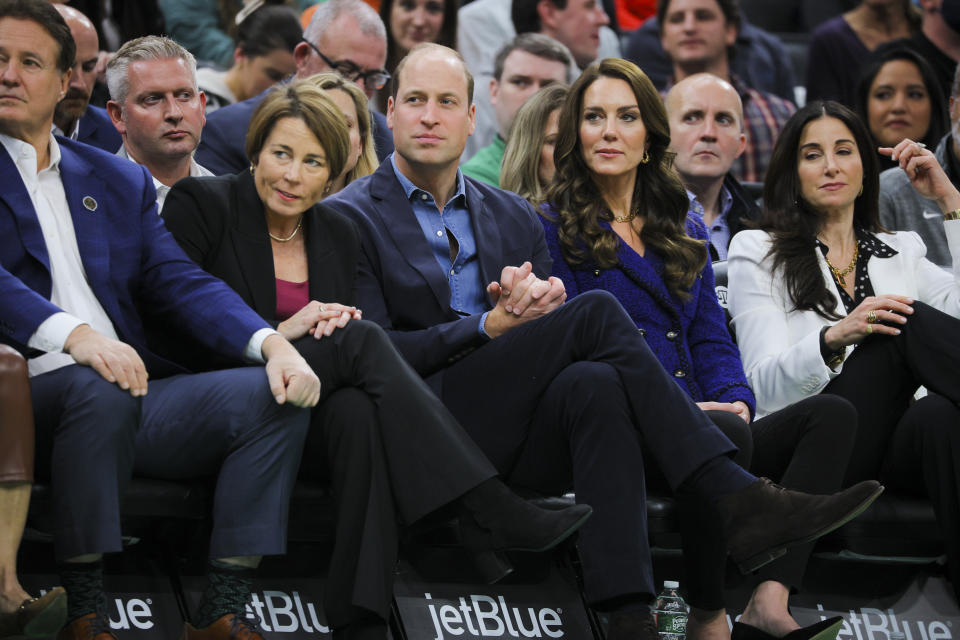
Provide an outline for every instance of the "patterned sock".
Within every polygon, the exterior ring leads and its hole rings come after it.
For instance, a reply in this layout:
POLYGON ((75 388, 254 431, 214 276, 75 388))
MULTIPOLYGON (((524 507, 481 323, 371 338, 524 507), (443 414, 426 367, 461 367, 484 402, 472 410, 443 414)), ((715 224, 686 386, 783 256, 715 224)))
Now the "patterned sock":
POLYGON ((244 608, 249 600, 251 580, 255 573, 254 569, 215 560, 211 560, 207 569, 208 583, 194 619, 194 626, 199 629, 207 627, 223 616, 231 613, 241 616, 245 616, 244 608))
POLYGON ((67 616, 67 621, 70 622, 90 613, 98 613, 106 617, 106 601, 103 588, 102 571, 102 560, 88 563, 60 563, 59 572, 62 584, 68 593, 67 616))

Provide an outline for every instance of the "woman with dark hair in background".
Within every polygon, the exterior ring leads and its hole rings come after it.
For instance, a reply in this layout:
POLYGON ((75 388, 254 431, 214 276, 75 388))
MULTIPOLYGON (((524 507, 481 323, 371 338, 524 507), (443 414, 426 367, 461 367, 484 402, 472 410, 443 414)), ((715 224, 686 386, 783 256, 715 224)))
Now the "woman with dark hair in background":
POLYGON ((547 186, 552 182, 554 175, 554 148, 557 135, 559 113, 569 89, 566 85, 553 84, 539 90, 518 111, 510 130, 500 171, 500 187, 513 192, 536 205, 543 202, 547 186))
MULTIPOLYGON (((393 74, 399 61, 415 46, 424 42, 432 42, 456 49, 457 12, 460 5, 456 0, 381 0, 379 14, 386 28, 387 38, 387 58, 385 67, 389 73, 393 74)), ((385 115, 389 91, 381 91, 377 97, 378 110, 385 115)))
MULTIPOLYGON (((839 396, 853 403, 859 414, 855 444, 844 482, 878 477, 889 487, 910 492, 924 491, 929 495, 943 531, 950 578, 956 591, 960 583, 960 345, 960 260, 950 273, 926 260, 924 244, 915 232, 886 232, 879 226, 877 154, 867 128, 853 112, 836 102, 817 102, 808 104, 789 120, 776 144, 764 188, 764 208, 759 229, 743 231, 733 238, 729 253, 729 305, 748 377, 757 397, 758 412, 767 412, 819 394, 839 396), (914 394, 922 384, 931 393, 914 402, 914 394)), ((951 252, 960 256, 960 196, 930 150, 907 138, 895 146, 879 149, 905 171, 914 189, 939 204, 951 252)))
MULTIPOLYGON (((866 124, 873 138, 871 149, 895 146, 907 137, 935 149, 941 137, 950 129, 946 101, 933 70, 927 62, 911 49, 896 47, 885 51, 863 69, 857 89, 855 111, 866 124)), ((888 155, 875 153, 879 172, 897 166, 888 155)))
POLYGON ((849 106, 855 105, 857 82, 860 76, 860 70, 870 61, 871 53, 884 43, 909 37, 920 29, 921 11, 909 0, 861 0, 855 8, 822 23, 813 30, 809 39, 806 86, 806 101, 835 100, 849 106))
MULTIPOLYGON (((663 102, 647 77, 634 63, 608 58, 587 68, 571 88, 561 113, 555 151, 556 175, 541 209, 547 244, 553 259, 553 275, 562 278, 569 298, 599 288, 615 295, 636 324, 650 349, 677 383, 742 451, 736 461, 756 474, 772 477, 788 487, 814 493, 831 493, 840 487, 854 438, 855 414, 850 404, 838 398, 816 397, 752 422, 755 401, 714 291, 713 273, 705 245, 706 232, 701 219, 687 216, 689 200, 671 165, 669 126, 663 102)), ((725 567, 723 539, 707 503, 681 497, 680 519, 688 600, 692 608, 686 632, 690 640, 728 638, 723 591, 725 567)), ((813 545, 803 545, 761 570, 759 583, 733 633, 734 640, 768 640, 790 635, 791 640, 835 638, 843 621, 836 617, 802 628, 786 608, 791 587, 799 587, 813 545)), ((651 485, 663 485, 654 474, 651 485)))
POLYGON ((248 15, 238 26, 232 65, 226 72, 207 66, 197 70, 197 87, 207 95, 206 110, 207 115, 221 107, 253 97, 292 74, 295 70, 293 51, 302 38, 302 30, 295 12, 288 7, 268 5, 260 7, 248 15))

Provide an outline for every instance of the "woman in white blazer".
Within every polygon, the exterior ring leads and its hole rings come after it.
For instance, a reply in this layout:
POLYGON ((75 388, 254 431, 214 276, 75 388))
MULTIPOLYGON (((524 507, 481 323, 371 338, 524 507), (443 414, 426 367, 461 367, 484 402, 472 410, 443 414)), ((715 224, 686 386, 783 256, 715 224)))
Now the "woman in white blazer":
POLYGON ((815 101, 796 113, 786 125, 775 146, 764 189, 765 208, 758 229, 740 232, 731 242, 728 261, 729 305, 747 376, 756 394, 758 415, 774 411, 816 393, 831 393, 852 401, 859 413, 856 443, 846 477, 848 483, 877 476, 890 488, 928 491, 944 531, 951 579, 956 589, 960 584, 960 319, 960 195, 929 150, 907 138, 893 148, 880 148, 903 168, 918 192, 939 202, 953 259, 952 274, 925 259, 926 247, 915 232, 888 233, 879 226, 877 162, 866 127, 850 110, 836 103, 815 101), (911 401, 920 385, 932 392, 920 401, 911 401))

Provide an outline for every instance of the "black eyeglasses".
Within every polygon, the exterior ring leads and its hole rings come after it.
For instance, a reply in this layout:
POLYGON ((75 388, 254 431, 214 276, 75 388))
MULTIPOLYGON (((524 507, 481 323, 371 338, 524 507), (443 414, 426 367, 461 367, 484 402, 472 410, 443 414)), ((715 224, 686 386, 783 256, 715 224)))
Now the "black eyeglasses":
POLYGON ((318 47, 308 40, 304 39, 303 41, 310 46, 331 69, 344 78, 352 82, 362 81, 367 90, 375 91, 383 88, 392 76, 385 69, 370 69, 364 70, 354 63, 350 61, 334 61, 330 59, 321 52, 318 47))

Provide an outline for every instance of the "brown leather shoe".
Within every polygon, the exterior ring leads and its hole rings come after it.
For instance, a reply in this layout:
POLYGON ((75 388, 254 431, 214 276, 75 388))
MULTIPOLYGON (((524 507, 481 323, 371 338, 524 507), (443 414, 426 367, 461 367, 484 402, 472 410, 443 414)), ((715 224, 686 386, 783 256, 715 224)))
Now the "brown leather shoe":
POLYGON ((814 495, 785 489, 762 477, 748 488, 720 498, 719 505, 727 535, 729 553, 745 574, 753 571, 783 554, 787 547, 812 541, 838 528, 864 511, 884 490, 877 481, 865 481, 832 495, 814 495))
POLYGON ((15 611, 0 615, 0 638, 31 637, 45 637, 55 635, 65 623, 67 602, 65 590, 61 587, 55 587, 42 596, 24 601, 15 611))
POLYGON ((226 614, 207 627, 198 630, 189 623, 185 623, 181 640, 263 640, 260 630, 254 622, 239 614, 226 614))
POLYGON ((117 640, 116 636, 111 632, 108 619, 96 613, 89 613, 74 620, 65 626, 56 636, 56 640, 117 640))

